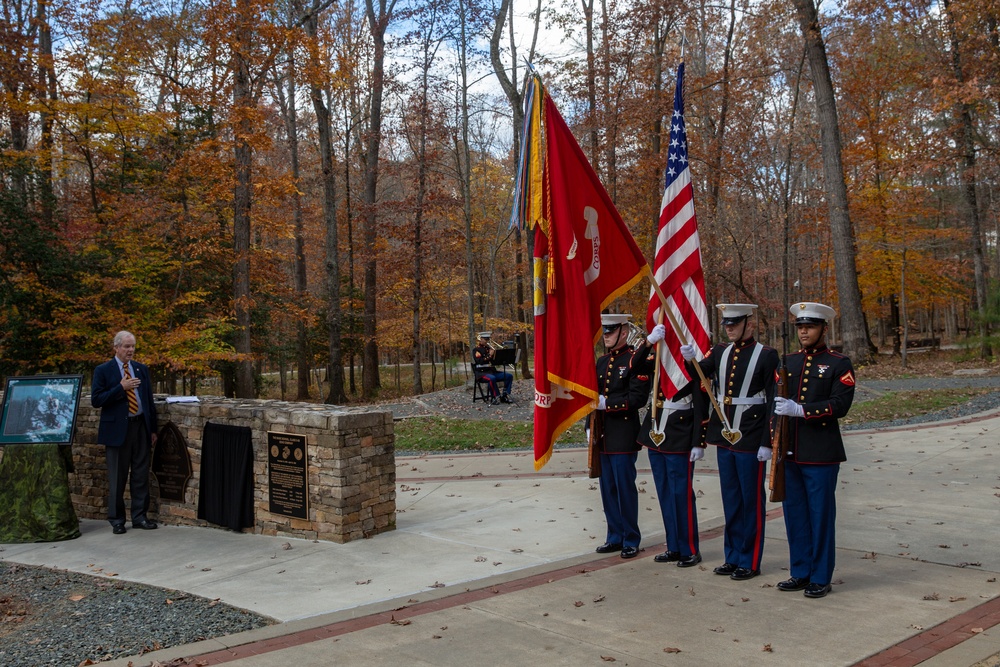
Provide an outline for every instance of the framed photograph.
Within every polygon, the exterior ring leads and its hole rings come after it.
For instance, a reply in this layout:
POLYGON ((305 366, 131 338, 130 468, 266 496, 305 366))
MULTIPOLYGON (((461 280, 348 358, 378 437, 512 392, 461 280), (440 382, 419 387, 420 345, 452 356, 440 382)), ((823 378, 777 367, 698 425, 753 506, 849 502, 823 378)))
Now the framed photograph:
POLYGON ((83 379, 83 375, 47 375, 43 376, 8 377, 3 398, 2 415, 0 419, 0 445, 45 443, 54 444, 68 444, 72 442, 83 379))

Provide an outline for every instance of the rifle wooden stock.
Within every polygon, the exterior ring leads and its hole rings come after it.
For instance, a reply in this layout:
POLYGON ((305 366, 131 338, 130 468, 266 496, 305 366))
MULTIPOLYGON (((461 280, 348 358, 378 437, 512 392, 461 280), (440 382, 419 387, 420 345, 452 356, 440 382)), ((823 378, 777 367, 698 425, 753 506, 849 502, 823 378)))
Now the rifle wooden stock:
POLYGON ((603 413, 596 410, 590 413, 590 437, 588 445, 588 474, 591 479, 600 477, 601 472, 600 443, 603 437, 604 425, 603 413))
MULTIPOLYGON (((772 437, 772 458, 769 478, 770 502, 782 502, 785 497, 785 471, 784 462, 789 446, 789 418, 785 416, 777 416, 775 427, 772 437)), ((776 383, 777 395, 788 399, 788 378, 787 369, 782 358, 782 364, 778 371, 778 379, 776 383)))

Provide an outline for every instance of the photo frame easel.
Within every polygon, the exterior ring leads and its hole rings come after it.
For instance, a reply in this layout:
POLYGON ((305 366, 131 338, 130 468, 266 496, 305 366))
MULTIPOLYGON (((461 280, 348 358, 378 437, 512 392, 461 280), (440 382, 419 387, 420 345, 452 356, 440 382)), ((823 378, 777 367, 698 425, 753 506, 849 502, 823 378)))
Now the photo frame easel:
POLYGON ((0 445, 25 444, 70 444, 73 439, 83 380, 83 375, 37 375, 39 376, 7 377, 0 417, 0 445))

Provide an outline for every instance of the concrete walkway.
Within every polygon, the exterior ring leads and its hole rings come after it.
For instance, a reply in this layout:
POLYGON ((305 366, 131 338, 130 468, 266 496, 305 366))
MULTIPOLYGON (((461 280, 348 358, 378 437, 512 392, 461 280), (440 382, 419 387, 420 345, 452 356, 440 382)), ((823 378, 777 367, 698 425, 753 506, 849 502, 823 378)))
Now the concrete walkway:
POLYGON ((615 662, 631 665, 949 665, 997 664, 1000 651, 1000 540, 997 529, 1000 506, 1000 412, 950 422, 890 431, 855 431, 847 435, 849 461, 840 468, 838 558, 832 595, 818 601, 775 590, 774 584, 787 577, 787 550, 780 506, 770 507, 762 576, 744 583, 713 575, 711 568, 722 562, 722 512, 713 452, 698 467, 696 486, 704 563, 688 570, 652 561, 663 548, 663 529, 645 456, 640 456, 641 521, 644 551, 634 560, 600 556, 592 550, 604 540, 605 528, 596 482, 585 477, 584 451, 558 450, 543 471, 534 472, 530 453, 439 456, 397 459, 397 531, 344 545, 231 533, 220 529, 166 526, 113 538, 105 522, 83 521, 81 539, 60 543, 0 546, 0 559, 103 575, 185 591, 271 616, 282 622, 274 626, 103 664, 138 667, 154 663, 251 666, 402 665, 596 665, 615 662))

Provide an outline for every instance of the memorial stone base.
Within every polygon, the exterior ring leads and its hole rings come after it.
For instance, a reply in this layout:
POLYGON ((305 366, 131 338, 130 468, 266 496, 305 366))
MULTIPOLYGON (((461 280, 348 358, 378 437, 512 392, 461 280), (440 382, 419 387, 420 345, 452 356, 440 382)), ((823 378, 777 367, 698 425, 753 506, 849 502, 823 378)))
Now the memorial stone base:
MULTIPOLYGON (((362 408, 339 408, 332 406, 264 400, 235 400, 202 396, 198 403, 169 403, 156 401, 160 427, 172 421, 185 439, 193 474, 184 486, 183 501, 161 499, 156 478, 151 479, 151 517, 166 525, 213 526, 197 518, 201 464, 202 435, 207 422, 251 428, 253 452, 254 533, 269 535, 283 535, 343 543, 395 529, 395 466, 392 412, 377 412, 362 408), (270 512, 267 444, 269 431, 304 436, 307 449, 307 519, 294 518, 270 512)), ((100 413, 84 400, 79 411, 73 454, 76 472, 69 475, 73 503, 80 518, 107 519, 107 481, 104 449, 95 442, 100 413)))

